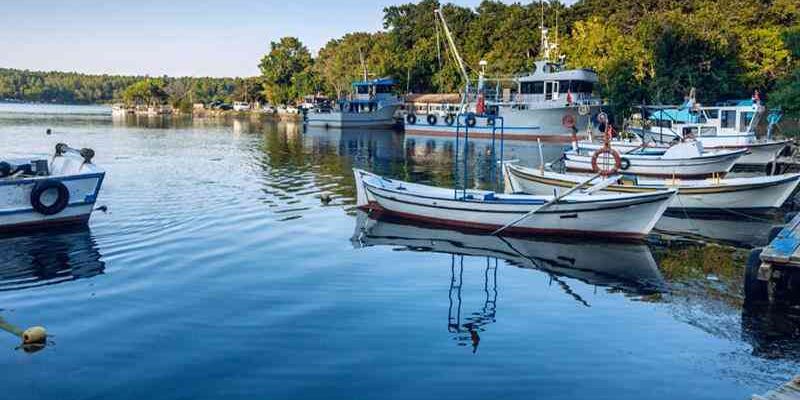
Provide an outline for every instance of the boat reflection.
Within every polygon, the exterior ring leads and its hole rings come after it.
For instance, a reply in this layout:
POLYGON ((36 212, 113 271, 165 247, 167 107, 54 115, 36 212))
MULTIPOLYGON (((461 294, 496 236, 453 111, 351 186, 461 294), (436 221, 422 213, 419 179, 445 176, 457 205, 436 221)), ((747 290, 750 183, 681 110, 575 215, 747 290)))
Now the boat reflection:
POLYGON ((770 232, 775 227, 783 224, 783 219, 778 215, 752 215, 740 213, 691 214, 669 211, 664 214, 655 227, 656 231, 677 235, 693 239, 708 239, 736 246, 751 247, 763 246, 767 244, 770 232))
POLYGON ((473 351, 477 350, 481 334, 495 320, 497 305, 497 268, 500 259, 511 266, 542 271, 569 296, 580 304, 589 307, 589 302, 572 290, 566 278, 579 280, 585 283, 636 296, 647 296, 663 292, 669 287, 661 274, 648 246, 640 243, 606 243, 582 241, 506 238, 424 226, 384 217, 375 219, 362 212, 358 212, 355 230, 351 240, 355 248, 370 246, 404 246, 407 250, 451 254, 450 309, 448 315, 448 329, 462 345, 471 343, 473 351), (461 298, 465 257, 485 257, 483 290, 485 299, 482 309, 462 319, 461 298))
POLYGON ((0 291, 15 291, 56 284, 78 279, 89 278, 104 272, 105 264, 88 227, 83 226, 66 230, 20 236, 0 236, 0 291))

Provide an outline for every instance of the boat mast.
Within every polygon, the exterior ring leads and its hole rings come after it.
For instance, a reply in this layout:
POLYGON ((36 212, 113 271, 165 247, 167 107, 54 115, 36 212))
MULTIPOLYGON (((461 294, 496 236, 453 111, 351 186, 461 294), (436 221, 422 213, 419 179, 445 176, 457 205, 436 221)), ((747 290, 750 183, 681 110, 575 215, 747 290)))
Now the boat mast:
POLYGON ((463 78, 464 78, 467 90, 469 86, 469 77, 464 63, 455 43, 446 21, 440 9, 435 9, 434 12, 439 18, 443 28, 445 35, 454 58, 459 68, 463 78))
POLYGON ((368 79, 368 73, 366 65, 361 47, 359 47, 359 57, 363 72, 363 79, 365 83, 368 79))

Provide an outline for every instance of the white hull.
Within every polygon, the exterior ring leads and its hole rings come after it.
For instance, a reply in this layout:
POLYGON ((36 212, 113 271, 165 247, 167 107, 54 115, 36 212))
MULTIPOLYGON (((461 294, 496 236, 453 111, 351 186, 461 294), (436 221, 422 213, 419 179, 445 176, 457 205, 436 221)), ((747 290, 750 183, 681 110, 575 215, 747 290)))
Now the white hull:
POLYGON ((55 162, 51 163, 51 170, 63 170, 53 175, 15 179, 11 178, 0 179, 0 231, 4 232, 39 227, 49 227, 61 225, 87 223, 91 214, 104 178, 104 172, 91 164, 80 165, 59 162, 66 157, 57 157, 55 162), (68 200, 63 209, 51 215, 46 215, 39 212, 32 205, 32 192, 37 185, 47 181, 54 181, 59 182, 65 186, 69 195, 68 200))
POLYGON ((319 112, 309 111, 306 117, 306 125, 312 127, 345 128, 389 128, 395 125, 394 113, 399 108, 399 104, 390 106, 385 106, 375 111, 358 113, 334 111, 328 112, 319 112))
MULTIPOLYGON (((473 190, 467 192, 467 197, 454 198, 453 190, 390 180, 359 170, 355 169, 358 205, 366 208, 370 207, 406 218, 424 221, 432 223, 486 231, 493 231, 514 221, 552 200, 552 196, 496 195, 492 192, 473 190)), ((598 236, 623 239, 642 238, 649 233, 674 196, 675 191, 661 191, 642 195, 571 196, 521 221, 507 229, 508 233, 598 236)))
MULTIPOLYGON (((743 135, 735 135, 700 137, 695 139, 703 144, 704 149, 708 151, 733 150, 748 150, 748 153, 741 157, 736 163, 738 165, 765 165, 774 162, 782 150, 792 142, 789 140, 777 140, 769 141, 756 139, 755 135, 741 134, 743 135)), ((650 130, 645 136, 645 141, 660 143, 668 143, 678 138, 673 132, 661 134, 656 130, 650 130)), ((638 145, 639 144, 633 143, 619 143, 619 150, 638 145)), ((667 148, 668 144, 658 145, 667 148)), ((618 143, 614 143, 614 147, 617 148, 618 143)))
MULTIPOLYGON (((622 160, 628 160, 630 166, 622 172, 636 175, 647 176, 685 178, 701 178, 718 174, 723 175, 730 171, 737 161, 746 152, 743 150, 712 153, 705 153, 697 157, 679 158, 670 158, 654 155, 638 155, 621 153, 622 160)), ((593 172, 592 161, 593 150, 587 149, 579 149, 578 151, 572 150, 565 153, 565 166, 568 171, 579 172, 593 172)))
MULTIPOLYGON (((761 177, 675 182, 660 180, 639 181, 639 185, 611 185, 599 192, 604 193, 644 193, 673 188, 678 189, 678 194, 670 205, 670 209, 711 210, 732 210, 747 211, 764 210, 780 208, 796 190, 800 182, 800 173, 780 176, 761 177)), ((508 180, 507 190, 532 194, 549 195, 565 191, 579 183, 585 181, 589 177, 569 174, 562 174, 530 168, 506 164, 504 172, 508 180)))
MULTIPOLYGON (((578 115, 577 106, 569 107, 564 106, 552 108, 535 108, 522 110, 509 107, 500 107, 499 114, 503 119, 503 135, 506 140, 535 140, 540 139, 544 141, 566 143, 570 141, 574 130, 562 126, 562 118, 567 114, 573 115, 576 122, 576 128, 580 131, 585 131, 590 125, 590 117, 600 111, 598 106, 592 106, 588 115, 578 115)), ((428 123, 425 115, 418 115, 416 123, 410 124, 406 121, 404 125, 405 132, 412 135, 416 134, 425 135, 455 137, 457 129, 456 122, 451 125, 447 124, 442 116, 437 116, 437 122, 432 125, 428 123)), ((483 138, 491 137, 493 128, 487 124, 487 118, 476 118, 476 126, 469 128, 470 137, 483 138)), ((459 129, 460 135, 464 134, 465 126, 462 118, 462 125, 459 129)), ((500 124, 498 119, 496 133, 498 139, 500 132, 500 124)))

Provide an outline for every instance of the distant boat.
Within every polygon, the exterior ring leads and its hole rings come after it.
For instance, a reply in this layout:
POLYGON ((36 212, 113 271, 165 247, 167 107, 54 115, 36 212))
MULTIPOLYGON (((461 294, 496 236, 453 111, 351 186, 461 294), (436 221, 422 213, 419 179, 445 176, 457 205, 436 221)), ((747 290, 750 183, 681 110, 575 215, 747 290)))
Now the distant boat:
POLYGON ((132 114, 134 113, 134 109, 122 103, 116 103, 112 105, 112 116, 124 116, 128 114, 132 114))
MULTIPOLYGON (((489 78, 484 71, 487 62, 482 61, 477 86, 472 85, 460 55, 455 57, 462 72, 462 78, 468 81, 466 94, 408 96, 404 126, 406 133, 414 135, 455 136, 460 124, 462 135, 465 124, 469 126, 469 135, 474 138, 490 138, 501 116, 506 140, 538 140, 567 143, 577 130, 593 129, 593 117, 600 113, 602 102, 601 98, 593 94, 599 81, 597 73, 588 69, 566 69, 563 58, 557 55, 557 42, 549 42, 548 29, 541 25, 541 59, 535 62, 534 72, 512 77, 489 78), (459 115, 467 115, 463 121, 457 121, 459 115)), ((446 35, 450 39, 450 33, 443 16, 437 11, 446 35)), ((459 53, 453 41, 448 40, 453 54, 459 53)))
POLYGON ((57 144, 54 156, 50 159, 34 158, 0 161, 0 199, 5 199, 0 205, 0 232, 12 231, 32 228, 47 228, 55 226, 78 224, 85 224, 89 219, 95 204, 105 175, 104 171, 91 162, 95 152, 90 149, 73 149, 64 144, 57 144))
MULTIPOLYGON (((692 138, 701 142, 707 151, 745 149, 749 152, 736 162, 740 165, 763 165, 774 162, 779 154, 790 144, 792 140, 771 140, 771 125, 765 138, 757 138, 756 129, 767 111, 757 98, 750 100, 738 100, 725 102, 717 106, 701 106, 691 99, 683 105, 655 110, 645 118, 651 123, 645 130, 634 128, 630 130, 641 135, 645 141, 659 144, 692 138)), ((772 114, 779 118, 780 114, 772 114)), ((771 114, 770 119, 774 118, 771 114)))
POLYGON ((386 78, 381 79, 366 80, 353 83, 354 94, 350 98, 341 99, 331 106, 319 104, 305 113, 305 120, 306 126, 333 128, 388 128, 395 125, 395 113, 403 104, 393 92, 395 84, 394 80, 386 78))
POLYGON ((249 103, 247 102, 242 101, 238 101, 233 103, 233 110, 236 111, 249 111, 251 107, 249 103))

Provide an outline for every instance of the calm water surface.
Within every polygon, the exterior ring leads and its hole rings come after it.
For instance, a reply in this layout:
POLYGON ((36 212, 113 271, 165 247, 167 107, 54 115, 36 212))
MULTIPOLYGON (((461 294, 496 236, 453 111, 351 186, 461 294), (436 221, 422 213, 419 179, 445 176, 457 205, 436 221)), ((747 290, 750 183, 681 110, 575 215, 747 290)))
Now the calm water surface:
MULTIPOLYGON (((57 141, 97 150, 96 162, 109 171, 98 203, 108 210, 94 213, 89 228, 24 236, 0 236, 0 319, 15 326, 45 325, 53 336, 49 346, 33 355, 17 349, 19 339, 0 331, 0 357, 6 365, 0 381, 7 398, 48 399, 393 398, 732 399, 766 391, 800 371, 797 323, 774 315, 752 315, 741 308, 741 277, 748 246, 763 241, 775 221, 742 218, 700 219, 676 215, 662 222, 661 229, 690 229, 693 240, 673 235, 655 235, 647 244, 610 244, 584 241, 499 239, 388 220, 374 221, 352 209, 354 192, 350 168, 355 165, 404 179, 444 185, 453 184, 452 141, 384 132, 303 131, 297 125, 243 120, 112 120, 107 108, 15 105, 0 105, 0 155, 49 154, 57 141)), ((485 141, 470 147, 471 186, 491 187, 492 163, 485 141)), ((505 155, 535 166, 538 151, 533 144, 508 144, 505 155)), ((543 150, 547 159, 558 156, 558 147, 543 150)))

